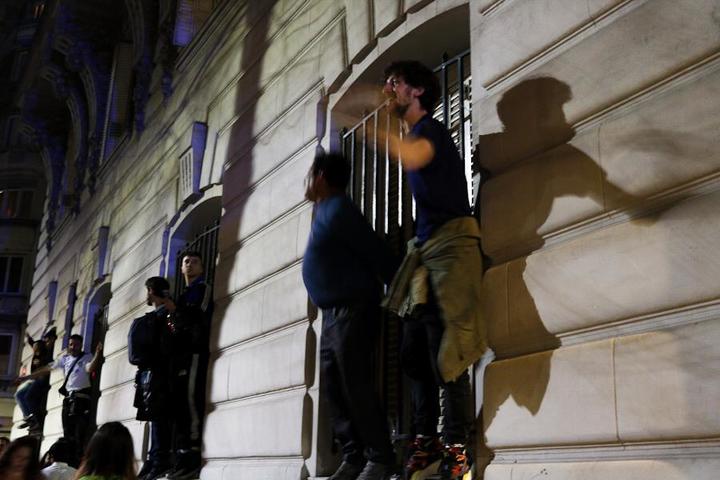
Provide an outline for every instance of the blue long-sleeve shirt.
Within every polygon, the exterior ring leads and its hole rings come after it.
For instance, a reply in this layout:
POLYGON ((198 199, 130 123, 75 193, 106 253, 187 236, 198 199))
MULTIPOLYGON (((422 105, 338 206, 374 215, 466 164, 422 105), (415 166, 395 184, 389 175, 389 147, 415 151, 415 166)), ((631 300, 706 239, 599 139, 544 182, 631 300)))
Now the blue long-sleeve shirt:
POLYGON ((321 308, 328 308, 347 305, 367 301, 378 301, 380 281, 389 284, 398 266, 398 261, 385 243, 370 227, 361 213, 346 195, 335 195, 316 204, 302 270, 305 286, 314 304, 321 308))
POLYGON ((456 218, 471 215, 463 162, 449 132, 442 123, 432 118, 431 114, 427 114, 415 124, 410 133, 411 137, 425 139, 432 143, 435 153, 431 162, 421 169, 407 172, 408 180, 417 206, 416 231, 417 240, 420 245, 428 240, 434 231, 448 221, 456 218))

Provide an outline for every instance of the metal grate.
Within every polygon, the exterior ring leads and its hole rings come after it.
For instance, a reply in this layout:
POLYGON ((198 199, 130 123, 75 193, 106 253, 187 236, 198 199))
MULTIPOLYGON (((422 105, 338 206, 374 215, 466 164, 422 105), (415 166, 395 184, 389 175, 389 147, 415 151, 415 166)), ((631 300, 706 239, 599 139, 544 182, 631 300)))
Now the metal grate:
MULTIPOLYGON (((377 134, 368 135, 368 132, 383 131, 397 133, 402 138, 403 132, 399 121, 390 114, 388 103, 384 103, 363 118, 357 125, 341 131, 341 143, 343 152, 351 165, 351 176, 348 193, 376 231, 382 234, 398 255, 404 255, 406 242, 414 235, 414 203, 407 179, 399 163, 390 160, 386 143, 379 142, 377 134)), ((468 197, 473 205, 477 192, 473 185, 471 138, 471 100, 470 51, 468 50, 450 59, 444 55, 442 63, 433 71, 438 75, 441 85, 441 99, 432 115, 447 126, 465 163, 465 171, 468 184, 468 197)), ((404 406, 407 395, 403 386, 399 352, 402 339, 402 325, 399 318, 391 317, 382 322, 378 388, 391 424, 392 432, 396 438, 403 432, 407 432, 408 420, 404 406)))
POLYGON ((219 220, 212 225, 208 226, 190 242, 176 252, 175 267, 174 298, 177 299, 182 292, 185 284, 181 269, 181 265, 183 253, 187 251, 196 251, 200 253, 202 257, 204 270, 204 277, 206 282, 211 284, 214 278, 217 250, 217 246, 219 227, 219 220))

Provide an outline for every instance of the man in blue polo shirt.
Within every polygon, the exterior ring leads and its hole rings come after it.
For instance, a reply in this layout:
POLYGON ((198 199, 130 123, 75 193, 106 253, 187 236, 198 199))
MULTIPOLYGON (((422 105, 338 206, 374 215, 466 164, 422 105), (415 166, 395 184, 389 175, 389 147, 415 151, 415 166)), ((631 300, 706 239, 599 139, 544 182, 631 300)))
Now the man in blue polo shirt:
POLYGON ((473 417, 468 368, 481 358, 487 347, 484 321, 480 316, 480 285, 482 273, 479 225, 471 215, 463 162, 446 127, 431 116, 440 93, 437 79, 432 71, 417 61, 399 61, 386 68, 383 92, 389 98, 389 108, 404 124, 407 133, 402 139, 396 136, 387 137, 390 154, 400 161, 407 175, 416 205, 416 237, 409 243, 407 254, 390 288, 384 306, 404 317, 402 359, 404 370, 411 379, 414 437, 406 467, 407 477, 413 479, 439 469, 443 479, 462 479, 470 469, 465 447, 472 425, 473 417), (438 389, 442 385, 446 398, 441 445, 437 431, 439 413, 438 389))
POLYGON ((323 311, 320 359, 322 394, 329 404, 334 437, 342 444, 343 462, 329 480, 379 480, 388 478, 394 457, 386 419, 374 390, 373 354, 379 329, 381 282, 390 283, 397 266, 397 260, 345 193, 349 177, 349 165, 341 155, 319 154, 309 170, 306 197, 315 204, 310 234, 303 262, 302 276, 310 298, 323 311))

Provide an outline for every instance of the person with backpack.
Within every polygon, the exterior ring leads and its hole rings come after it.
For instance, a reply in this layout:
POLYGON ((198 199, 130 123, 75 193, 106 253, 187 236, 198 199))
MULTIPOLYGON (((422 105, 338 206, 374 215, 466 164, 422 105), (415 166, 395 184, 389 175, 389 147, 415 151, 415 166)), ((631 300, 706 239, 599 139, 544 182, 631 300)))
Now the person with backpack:
POLYGON ((136 391, 133 404, 137 409, 136 420, 150 421, 150 447, 147 458, 137 477, 141 480, 153 480, 167 474, 170 469, 171 436, 172 426, 169 409, 171 382, 171 367, 169 359, 171 351, 172 333, 169 320, 170 314, 166 307, 170 299, 168 281, 162 277, 151 277, 144 282, 147 289, 147 304, 155 309, 134 320, 128 334, 128 352, 129 362, 138 367, 135 380, 136 391))

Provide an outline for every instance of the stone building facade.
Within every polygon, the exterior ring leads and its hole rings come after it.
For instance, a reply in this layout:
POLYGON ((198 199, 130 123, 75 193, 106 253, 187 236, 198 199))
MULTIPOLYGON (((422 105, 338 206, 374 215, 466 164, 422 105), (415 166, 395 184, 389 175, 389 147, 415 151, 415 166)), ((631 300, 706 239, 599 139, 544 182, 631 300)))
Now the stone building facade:
MULTIPOLYGON (((711 479, 720 466, 720 384, 715 380, 720 368, 716 237, 720 232, 718 212, 720 2, 713 0, 428 0, 105 1, 57 0, 47 2, 14 106, 22 115, 27 143, 40 149, 48 185, 28 318, 30 332, 52 322, 61 334, 84 333, 87 347, 104 338, 106 358, 99 380, 98 423, 120 420, 133 432, 139 456, 147 444, 146 427, 133 419, 133 368, 127 363, 126 340, 129 323, 146 309, 144 279, 157 274, 174 277, 177 250, 219 221, 217 265, 213 280, 215 298, 202 478, 209 480, 326 477, 334 463, 319 390, 317 362, 320 316, 309 303, 299 272, 312 212, 303 195, 305 174, 317 147, 338 147, 342 128, 353 126, 374 105, 361 86, 379 82, 384 64, 399 58, 416 58, 432 66, 469 49, 471 127, 467 130, 475 176, 483 170, 479 212, 489 267, 483 280, 484 310, 497 360, 475 376, 478 457, 489 463, 483 478, 711 479)), ((46 445, 61 434, 60 399, 52 388, 44 434, 46 445)))

